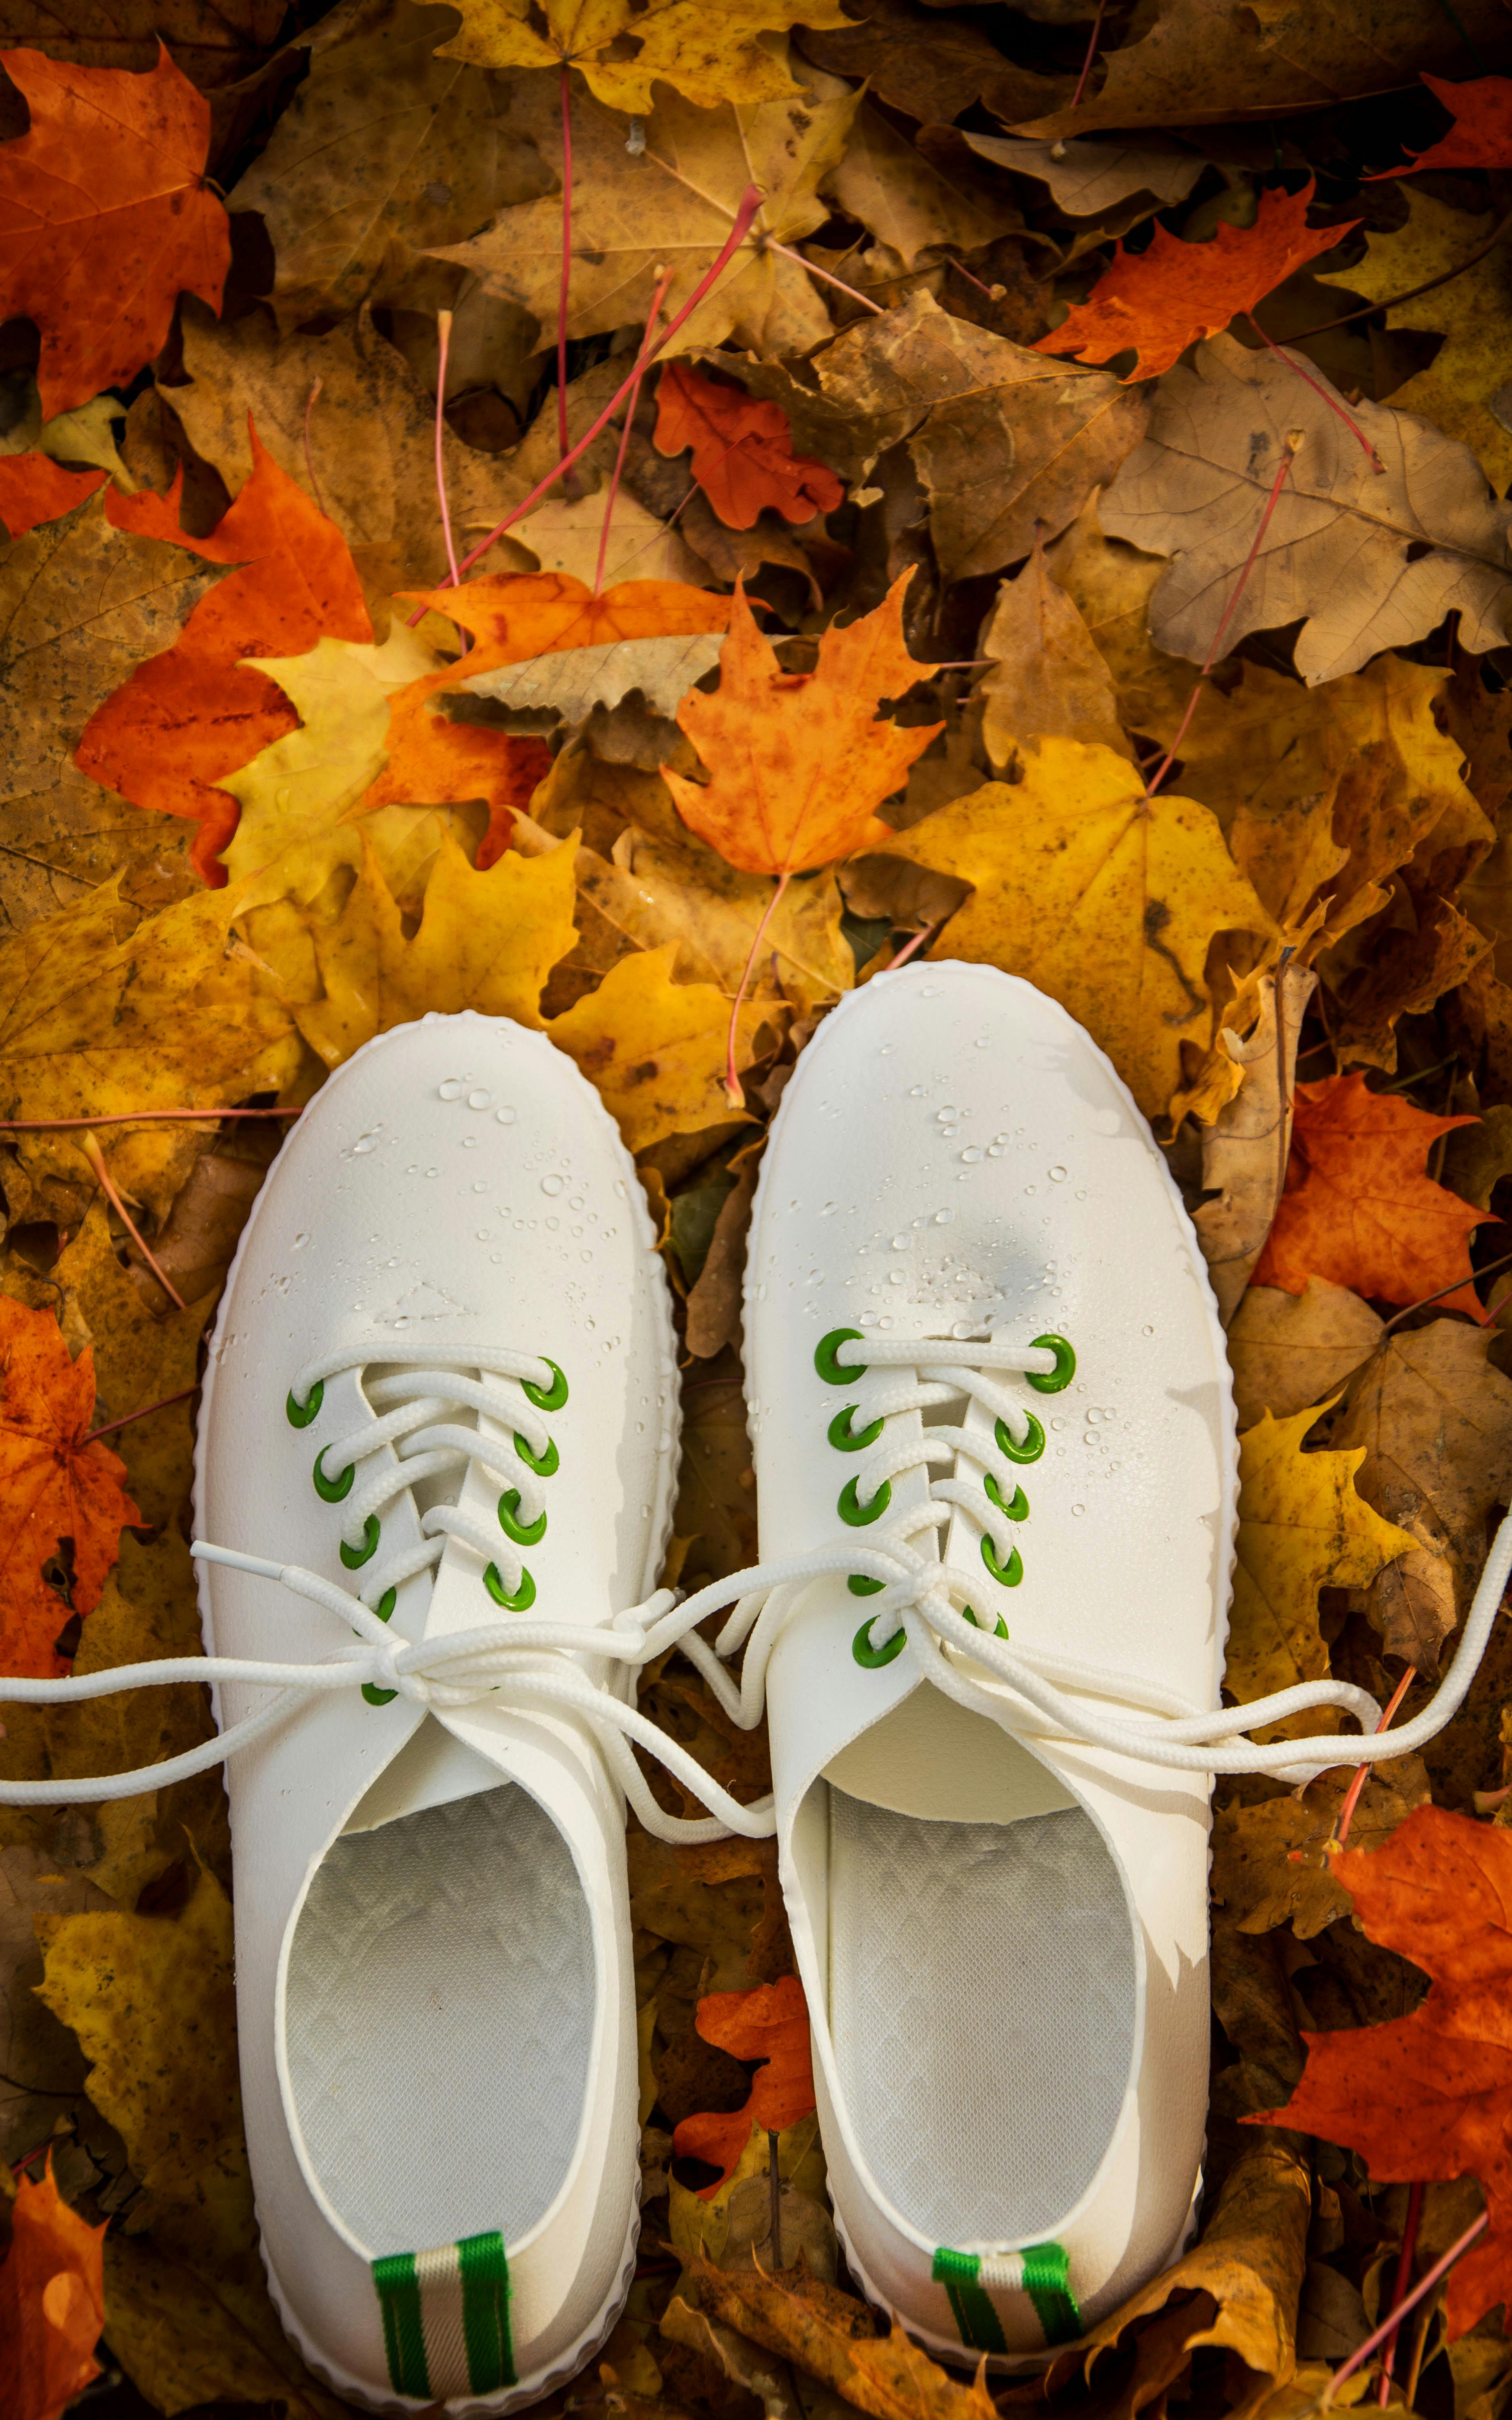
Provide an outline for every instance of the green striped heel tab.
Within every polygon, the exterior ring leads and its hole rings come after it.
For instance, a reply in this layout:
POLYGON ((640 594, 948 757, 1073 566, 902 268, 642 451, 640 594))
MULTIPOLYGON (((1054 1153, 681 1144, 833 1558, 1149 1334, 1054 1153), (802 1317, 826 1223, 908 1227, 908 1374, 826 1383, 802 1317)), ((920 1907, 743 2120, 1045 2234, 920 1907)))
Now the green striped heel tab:
POLYGON ((1069 2260, 1065 2249, 1057 2242, 1044 2242, 1010 2255, 977 2255, 942 2247, 933 2254, 933 2279, 945 2287, 962 2343, 970 2350, 998 2354, 1008 2350, 1001 2325, 988 2289, 1026 2292, 1049 2346, 1072 2341, 1082 2334, 1081 2315, 1069 2283, 1069 2260))
POLYGON ((385 2256, 372 2262, 372 2274, 380 2308, 390 2381, 396 2393, 430 2401, 465 2390, 484 2395, 517 2383, 509 2319, 509 2272, 503 2238, 491 2231, 429 2251, 385 2256))

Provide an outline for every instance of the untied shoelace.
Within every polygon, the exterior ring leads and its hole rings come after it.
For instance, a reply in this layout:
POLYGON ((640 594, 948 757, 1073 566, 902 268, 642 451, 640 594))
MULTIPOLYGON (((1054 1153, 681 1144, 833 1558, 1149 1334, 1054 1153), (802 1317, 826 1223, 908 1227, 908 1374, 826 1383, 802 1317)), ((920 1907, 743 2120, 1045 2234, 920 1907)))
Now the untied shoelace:
MULTIPOLYGON (((634 1672, 675 1645, 698 1667, 733 1721, 750 1730, 762 1719, 770 1654, 810 1585, 832 1574, 873 1582, 865 1628, 878 1652, 903 1628, 915 1669, 954 1700, 1026 1740, 1060 1740, 1180 1771, 1261 1774, 1298 1783, 1342 1764, 1370 1763, 1416 1752, 1455 1715, 1479 1666, 1512 1568, 1512 1515, 1492 1542, 1452 1666, 1427 1708, 1390 1733, 1375 1732, 1381 1710, 1370 1693, 1338 1678, 1304 1683, 1239 1707, 1201 1709, 1145 1676, 1011 1641, 977 1624, 965 1610, 966 1574, 913 1543, 964 1510, 1002 1559, 1011 1552, 1004 1489, 1017 1487, 1011 1459, 994 1450, 992 1428, 932 1425, 908 1438, 886 1434, 890 1417, 966 1398, 1023 1443, 1029 1419, 1000 1379, 1047 1372, 1052 1354, 995 1337, 982 1341, 867 1338, 865 1366, 918 1373, 871 1393, 862 1432, 882 1431, 856 1469, 855 1497, 865 1508, 903 1470, 964 1458, 995 1481, 997 1497, 953 1476, 930 1479, 927 1499, 861 1536, 741 1571, 680 1600, 666 1589, 597 1626, 526 1617, 409 1643, 394 1637, 363 1599, 308 1571, 195 1542, 194 1557, 270 1578, 349 1624, 359 1637, 314 1666, 195 1655, 53 1681, 0 1680, 0 1698, 21 1702, 72 1702, 138 1686, 239 1679, 279 1690, 266 1707, 195 1749, 129 1774, 0 1785, 0 1804, 94 1803, 160 1787, 206 1769, 274 1729, 325 1691, 368 1684, 442 1710, 500 1696, 505 1705, 574 1714, 587 1723, 639 1819, 656 1837, 687 1843, 776 1829, 771 1798, 743 1806, 630 1702, 634 1672), (632 1754, 632 1741, 655 1757, 711 1812, 705 1820, 671 1817, 657 1803, 632 1754), (1364 1737, 1329 1733, 1261 1744, 1243 1735, 1326 1705, 1358 1719, 1364 1737), (619 1668, 612 1680, 597 1681, 568 1658, 586 1653, 619 1668), (712 1649, 694 1626, 730 1606, 732 1613, 712 1649), (1086 1699, 1136 1706, 1144 1719, 1101 1714, 1086 1699), (745 1647, 738 1680, 725 1666, 745 1647)), ((395 1443, 398 1463, 353 1502, 348 1527, 422 1476, 475 1459, 496 1471, 500 1443, 436 1420, 445 1398, 524 1425, 516 1405, 480 1400, 486 1390, 437 1371, 433 1353, 423 1370, 376 1382, 368 1393, 397 1405, 371 1428, 331 1448, 332 1458, 395 1443)), ((426 1544, 375 1574, 367 1594, 439 1559, 448 1534, 494 1558, 500 1543, 452 1506, 423 1515, 426 1544)), ((550 1374, 536 1357, 471 1348, 456 1361, 513 1376, 550 1374)), ((301 1381, 354 1364, 349 1354, 301 1373, 301 1381)))

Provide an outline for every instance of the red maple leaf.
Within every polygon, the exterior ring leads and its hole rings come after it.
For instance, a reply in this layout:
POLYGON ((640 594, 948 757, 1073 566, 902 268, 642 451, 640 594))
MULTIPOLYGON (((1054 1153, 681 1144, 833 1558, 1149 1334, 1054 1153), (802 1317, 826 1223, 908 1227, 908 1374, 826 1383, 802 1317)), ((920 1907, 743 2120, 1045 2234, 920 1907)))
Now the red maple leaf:
POLYGON ((673 2133, 674 2155, 689 2156, 718 2167, 721 2173, 699 2196, 706 2199, 718 2191, 737 2164, 754 2126, 778 2133, 815 2110, 809 2018, 801 1983, 792 1976, 751 1990, 707 1995, 698 2002, 695 2024, 701 2037, 743 2061, 761 2059, 747 2103, 735 2111, 697 2113, 682 2120, 673 2133))
POLYGON ((1512 2307, 1512 1835, 1440 1808, 1424 1807, 1406 1818, 1381 1851, 1336 1854, 1331 1871, 1353 1898, 1355 1916, 1370 1940, 1407 1958, 1433 1979, 1427 1998, 1412 2015, 1373 2025, 1303 2036, 1309 2051, 1306 2069, 1288 2106, 1245 2120, 1303 2130, 1359 2152, 1381 2182, 1477 2177, 1486 2192, 1489 2228, 1450 2273, 1447 2300, 1449 2335, 1459 2337, 1498 2302, 1512 2307))
POLYGON ((54 1644, 69 1614, 61 1597, 42 1577, 43 1567, 69 1539, 72 1546, 71 1610, 85 1617, 94 1609, 118 1554, 120 1530, 140 1516, 123 1489, 125 1466, 103 1443, 88 1441, 96 1397, 91 1347, 73 1361, 54 1317, 0 1295, 0 1671, 14 1677, 50 1678, 68 1669, 54 1644))
POLYGON ((204 880, 217 888, 227 878, 218 860, 236 830, 239 803, 217 783, 299 724, 295 709, 275 683, 241 659, 296 656, 308 652, 322 635, 365 643, 373 634, 358 574, 342 534, 262 447, 250 422, 254 473, 210 535, 192 538, 177 526, 181 472, 166 495, 110 496, 106 516, 116 528, 177 544, 212 562, 243 566, 200 600, 173 646, 138 665, 87 723, 73 759, 80 768, 140 806, 200 822, 192 860, 204 880))
POLYGON ((739 388, 705 378, 683 362, 675 362, 662 373, 654 443, 667 457, 691 447, 693 474, 719 520, 729 528, 751 529, 764 507, 773 507, 791 523, 806 522, 843 502, 844 486, 823 462, 793 454, 790 419, 778 403, 751 398, 739 388))
POLYGON ((69 472, 39 452, 0 458, 0 519, 12 539, 24 535, 40 524, 61 517, 96 491, 108 474, 102 471, 69 472))
POLYGON ((1423 1168, 1431 1142, 1473 1118, 1433 1116, 1391 1094, 1372 1093, 1359 1072, 1295 1087, 1294 1124, 1285 1187, 1253 1281, 1300 1295, 1314 1275, 1370 1297, 1403 1305, 1419 1302, 1462 1277, 1466 1282, 1443 1306, 1485 1317, 1471 1282, 1468 1234, 1489 1216, 1429 1179, 1423 1168))
POLYGON ((1261 194, 1256 224, 1244 229, 1220 222, 1211 241, 1188 243, 1156 223, 1152 240, 1143 253, 1131 256, 1119 242, 1113 264, 1099 280, 1085 302, 1072 308, 1063 323, 1037 341, 1034 349, 1100 364, 1134 348, 1138 355, 1130 380, 1154 378, 1172 366, 1189 344, 1225 330, 1236 315, 1252 309, 1298 267, 1338 244, 1357 222, 1313 230, 1305 225, 1314 179, 1294 195, 1273 188, 1261 194))
POLYGON ((1373 181, 1400 178, 1429 169, 1492 169, 1512 166, 1512 79, 1495 74, 1456 85, 1425 72, 1421 79, 1456 121, 1450 131, 1406 165, 1381 173, 1373 181))
POLYGON ((218 312, 230 259, 229 223, 224 205, 204 180, 211 131, 211 107, 160 46, 159 63, 147 74, 64 64, 27 48, 0 54, 0 61, 28 103, 29 132, 0 147, 0 319, 23 317, 35 320, 42 338, 38 379, 43 418, 50 419, 135 376, 166 341, 178 292, 191 291, 218 312))

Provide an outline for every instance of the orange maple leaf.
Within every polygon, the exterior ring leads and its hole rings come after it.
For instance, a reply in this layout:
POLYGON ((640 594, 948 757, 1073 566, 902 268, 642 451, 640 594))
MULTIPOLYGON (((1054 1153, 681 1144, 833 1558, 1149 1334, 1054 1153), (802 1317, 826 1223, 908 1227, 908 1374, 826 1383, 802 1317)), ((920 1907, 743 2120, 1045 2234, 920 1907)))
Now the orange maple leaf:
POLYGON ((1298 267, 1339 243, 1357 222, 1310 231, 1304 224, 1315 183, 1312 179, 1293 196, 1273 188, 1261 194, 1256 224, 1243 230, 1220 221, 1211 241, 1187 243, 1156 222, 1153 238, 1146 251, 1131 256, 1119 242, 1113 264, 1097 282, 1086 302, 1073 307, 1063 323, 1037 341, 1034 349, 1099 364, 1133 348, 1138 354, 1128 382, 1156 377, 1173 365, 1189 343, 1224 331, 1236 315, 1251 309, 1298 267))
POLYGON ((13 540, 43 523, 58 518, 93 494, 108 476, 104 471, 69 472, 42 454, 30 453, 0 458, 0 520, 13 540))
POLYGON ((347 816, 353 819, 387 803, 437 805, 483 798, 490 809, 490 823, 476 858, 480 872, 498 861, 508 843, 516 809, 523 808, 551 760, 544 743, 475 724, 455 723, 431 708, 430 700, 467 677, 543 654, 646 636, 694 634, 725 628, 732 600, 673 581, 625 582, 595 597, 583 582, 568 574, 486 574, 461 586, 405 597, 404 603, 428 605, 470 633, 476 643, 465 658, 410 683, 391 700, 387 767, 347 816))
POLYGON ((138 1512, 122 1488, 126 1466, 102 1443, 87 1441, 96 1396, 91 1347, 73 1361, 54 1317, 0 1295, 0 1671, 14 1677, 52 1678, 67 1669, 54 1644, 68 1616, 60 1596, 42 1580, 42 1568, 66 1538, 72 1541, 72 1610, 84 1617, 93 1610, 118 1553, 121 1528, 138 1521, 138 1512))
POLYGON ((1476 1121, 1469 1116, 1439 1117, 1418 1110, 1395 1095, 1371 1093, 1359 1072, 1296 1086, 1294 1123, 1285 1187, 1253 1281, 1301 1295, 1310 1277, 1319 1277, 1365 1296, 1403 1305, 1418 1302, 1462 1277, 1466 1281, 1443 1305, 1480 1319, 1486 1315, 1470 1281, 1469 1233, 1488 1217, 1423 1173, 1427 1149, 1440 1136, 1476 1121))
POLYGON ((110 495, 105 511, 114 527, 180 545, 208 561, 243 566, 200 600, 173 646, 141 663, 92 717, 74 754, 77 767, 140 806, 200 822, 192 860, 204 880, 217 888, 227 878, 218 861, 238 827, 239 803, 215 784, 299 724, 298 714, 275 683, 241 659, 303 655, 324 635, 362 642, 373 636, 360 581, 343 535, 261 445, 250 420, 254 473, 208 538, 192 537, 177 525, 182 472, 166 494, 110 495))
POLYGON ((684 821, 735 868, 779 876, 801 873, 895 837, 873 812, 897 788, 943 724, 903 728, 877 713, 883 698, 900 699, 932 669, 910 657, 902 633, 902 596, 911 573, 903 574, 872 613, 843 628, 832 626, 820 638, 817 667, 810 673, 786 673, 755 622, 739 583, 731 601, 731 636, 721 657, 719 686, 712 695, 692 690, 680 705, 677 720, 712 774, 706 785, 662 770, 684 821))
POLYGON ((1408 1816, 1380 1851, 1337 1853, 1330 1870, 1353 1899, 1355 1915, 1369 1940, 1399 1953, 1433 1978, 1427 1999, 1409 2016, 1372 2025, 1302 2036, 1309 2050, 1306 2069, 1288 2106, 1243 2121, 1303 2130, 1359 2152, 1379 2182, 1477 2177, 1485 2189, 1490 2226, 1448 2277, 1449 2336, 1459 2337, 1496 2304, 1512 2299, 1512 1835, 1440 1808, 1424 1807, 1408 1816))
POLYGON ((815 2109, 810 2028, 805 1995, 796 1976, 749 1990, 707 1995, 697 2004, 695 2025, 702 2038, 744 2061, 761 2059, 747 2102, 736 2111, 698 2113, 681 2120, 673 2133, 673 2152, 718 2166, 721 2173, 699 2196, 707 2199, 719 2189, 738 2163, 754 2125, 774 2133, 791 2126, 815 2109))
POLYGON ((655 445, 666 457, 692 448, 692 473, 719 520, 728 527, 744 530, 753 527, 763 508, 774 507, 791 523, 806 522, 843 502, 844 486, 823 462, 793 454, 790 419, 778 403, 751 398, 741 388, 709 380, 683 362, 675 362, 663 372, 658 390, 655 445))
POLYGON ((1512 166, 1512 78, 1493 75, 1455 84, 1424 72, 1421 79, 1456 121, 1441 140, 1412 159, 1411 164, 1382 172, 1373 181, 1400 178, 1429 169, 1489 169, 1512 166))
POLYGON ((104 2322, 102 2242, 107 2224, 91 2226, 64 2202, 56 2190, 50 2150, 41 2181, 20 2180, 13 2210, 10 2250, 0 2267, 0 2420, 59 2420, 67 2406, 100 2371, 93 2353, 104 2322))
POLYGON ((35 321, 42 338, 38 380, 44 420, 73 409, 109 386, 127 383, 164 345, 179 291, 192 291, 218 313, 230 259, 229 223, 224 207, 204 179, 211 130, 211 107, 160 46, 159 63, 147 73, 67 65, 26 48, 0 54, 0 59, 31 112, 28 132, 0 146, 0 320, 23 316, 35 321))

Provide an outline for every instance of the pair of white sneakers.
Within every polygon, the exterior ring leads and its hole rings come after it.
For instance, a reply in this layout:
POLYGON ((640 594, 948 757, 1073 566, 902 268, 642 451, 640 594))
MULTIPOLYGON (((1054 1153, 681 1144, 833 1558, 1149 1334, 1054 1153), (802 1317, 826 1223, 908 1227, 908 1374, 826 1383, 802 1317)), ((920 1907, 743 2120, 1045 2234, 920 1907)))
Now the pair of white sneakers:
MULTIPOLYGON (((207 1663, 154 1664, 81 1681, 0 1683, 0 1697, 53 1698, 210 1677, 222 1737, 143 1774, 0 1789, 3 1799, 111 1798, 229 1757, 245 2117, 270 2287, 304 2359, 342 2393, 384 2411, 504 2412, 540 2397, 601 2346, 628 2290, 638 2234, 637 2043, 625 1807, 665 1839, 778 1833, 837 2221, 853 2273, 936 2354, 1023 2362, 1074 2338, 1175 2255, 1196 2209, 1206 2103, 1208 1795, 1215 1769, 1309 1776, 1340 1761, 1335 1737, 1256 1746, 1241 1731, 1322 1704, 1377 1722, 1365 1693, 1328 1681, 1237 1711, 1219 1702, 1238 1485, 1225 1344, 1192 1229, 1147 1125, 1103 1054, 1053 1001, 991 969, 946 963, 881 975, 826 1019, 793 1074, 768 1142, 749 1239, 744 1315, 762 1564, 684 1602, 656 1592, 678 1472, 678 1373, 668 1293, 636 1171, 592 1088, 543 1037, 498 1019, 430 1016, 373 1042, 325 1086, 271 1168, 228 1279, 203 1389, 196 1501, 207 1663), (742 1807, 634 1709, 636 1669, 678 1638, 740 1720, 770 1716, 774 1797, 742 1807), (657 1757, 711 1811, 706 1822, 667 1816, 633 1749, 657 1757), (734 1604, 715 1652, 691 1625, 734 1604)), ((1499 1539, 1451 1675, 1428 1713, 1386 1741, 1348 1741, 1349 1761, 1420 1745, 1463 1698, 1512 1560, 1499 1539)))

